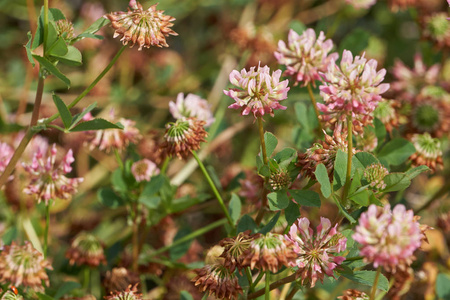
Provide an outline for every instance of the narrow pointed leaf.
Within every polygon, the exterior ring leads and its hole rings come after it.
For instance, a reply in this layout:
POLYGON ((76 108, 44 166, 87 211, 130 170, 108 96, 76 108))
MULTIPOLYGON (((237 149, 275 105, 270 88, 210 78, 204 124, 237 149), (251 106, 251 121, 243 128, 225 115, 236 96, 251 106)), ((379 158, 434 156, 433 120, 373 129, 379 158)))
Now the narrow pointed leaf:
POLYGON ((57 108, 63 122, 65 128, 67 129, 69 128, 71 124, 72 118, 71 114, 69 110, 65 104, 59 96, 55 94, 53 94, 53 100, 57 108))

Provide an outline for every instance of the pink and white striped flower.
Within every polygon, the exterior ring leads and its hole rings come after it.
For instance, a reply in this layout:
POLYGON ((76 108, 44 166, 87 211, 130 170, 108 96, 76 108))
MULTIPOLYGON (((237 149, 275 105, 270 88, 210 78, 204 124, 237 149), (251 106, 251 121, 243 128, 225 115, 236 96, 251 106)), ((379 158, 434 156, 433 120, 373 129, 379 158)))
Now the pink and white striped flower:
POLYGON ((224 94, 234 99, 237 102, 229 106, 229 108, 236 109, 242 109, 241 115, 248 115, 251 111, 255 117, 261 117, 267 114, 274 115, 274 110, 281 109, 285 111, 286 107, 279 104, 279 102, 287 98, 287 92, 289 91, 288 80, 280 81, 282 70, 276 70, 270 76, 270 69, 267 65, 261 68, 259 64, 258 69, 252 66, 248 72, 245 68, 240 72, 233 70, 229 76, 230 82, 239 88, 233 88, 229 90, 224 90, 224 94))
POLYGON ((155 175, 159 174, 160 170, 158 169, 156 164, 151 161, 147 159, 143 159, 138 161, 134 162, 131 168, 131 171, 137 182, 148 181, 150 181, 151 177, 155 175))
POLYGON ((31 174, 31 182, 24 191, 26 194, 35 195, 38 202, 43 201, 48 205, 49 201, 59 199, 70 200, 73 194, 77 192, 78 185, 83 181, 83 178, 67 178, 65 174, 70 173, 72 169, 71 165, 74 161, 72 150, 69 150, 58 167, 55 166, 56 161, 57 149, 55 144, 53 144, 48 157, 44 157, 44 153, 39 150, 35 153, 31 164, 23 164, 23 166, 27 172, 31 174))
POLYGON ((395 272, 397 268, 403 269, 410 265, 414 259, 413 252, 420 247, 423 236, 420 225, 416 220, 412 210, 407 211, 404 205, 399 204, 391 211, 389 203, 383 208, 373 205, 369 206, 367 212, 362 213, 354 234, 353 239, 362 245, 360 255, 365 256, 365 261, 373 263, 374 267, 383 266, 388 272, 395 272))
POLYGON ((301 277, 303 284, 310 281, 310 286, 314 287, 318 279, 323 283, 324 275, 326 275, 334 278, 333 270, 346 259, 338 254, 346 249, 347 238, 337 232, 337 224, 331 228, 331 223, 329 219, 321 217, 321 223, 317 226, 315 234, 310 226, 310 221, 306 218, 298 218, 298 225, 294 224, 290 227, 289 235, 285 235, 285 238, 293 243, 293 249, 298 256, 295 262, 291 263, 291 267, 298 267, 298 273, 301 277))
POLYGON ((214 118, 211 109, 211 107, 207 100, 201 98, 201 97, 194 94, 188 94, 185 98, 183 93, 179 93, 176 100, 176 103, 172 101, 169 104, 169 109, 173 117, 176 119, 195 117, 199 120, 202 120, 206 122, 205 126, 208 127, 214 122, 214 118))
POLYGON ((333 59, 326 72, 322 73, 325 84, 319 87, 326 104, 318 103, 317 105, 320 111, 324 113, 321 117, 323 121, 333 124, 337 121, 344 121, 350 113, 353 117, 354 131, 362 133, 364 127, 372 122, 372 112, 383 98, 379 95, 389 90, 389 84, 385 83, 381 83, 384 79, 387 70, 382 69, 377 72, 377 61, 373 59, 368 61, 364 56, 356 56, 355 59, 350 51, 344 50, 340 64, 340 68, 333 59))
POLYGON ((314 30, 309 28, 300 35, 292 29, 289 31, 288 40, 288 44, 280 40, 278 43, 278 51, 274 53, 275 58, 277 59, 279 64, 287 65, 287 69, 284 73, 284 75, 292 76, 296 86, 299 82, 303 82, 301 86, 305 86, 311 82, 315 87, 315 80, 322 80, 318 72, 325 72, 332 59, 335 60, 339 57, 337 53, 329 53, 333 47, 333 43, 331 39, 325 40, 325 36, 322 30, 317 38, 316 34, 314 30))

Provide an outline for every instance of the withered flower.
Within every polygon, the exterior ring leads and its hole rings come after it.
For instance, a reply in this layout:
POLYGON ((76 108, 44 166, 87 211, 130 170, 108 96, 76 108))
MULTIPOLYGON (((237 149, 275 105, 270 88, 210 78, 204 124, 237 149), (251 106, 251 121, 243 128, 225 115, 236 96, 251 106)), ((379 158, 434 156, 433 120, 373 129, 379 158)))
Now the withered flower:
POLYGON ((111 292, 109 296, 105 296, 104 299, 109 300, 143 300, 142 295, 143 294, 138 293, 137 286, 137 284, 133 286, 129 284, 128 288, 124 291, 119 291, 111 292))
POLYGON ((213 295, 220 299, 237 299, 238 294, 242 293, 242 289, 239 285, 237 277, 229 269, 219 263, 214 265, 207 265, 200 269, 195 270, 197 276, 193 279, 194 285, 199 287, 200 291, 203 292, 208 291, 209 295, 213 295))
POLYGON ((66 253, 66 257, 68 258, 71 265, 77 264, 78 266, 85 265, 92 267, 97 267, 101 264, 106 264, 106 261, 101 242, 93 235, 85 232, 80 232, 75 238, 72 242, 70 247, 66 253))
POLYGON ((136 285, 140 282, 138 274, 137 274, 122 267, 114 268, 110 271, 107 272, 105 277, 104 284, 105 288, 107 292, 120 291, 124 291, 131 285, 136 285))
POLYGON ((251 235, 250 230, 240 233, 235 237, 224 238, 219 244, 225 249, 221 255, 225 260, 223 264, 227 268, 233 273, 236 268, 240 271, 243 267, 242 265, 244 257, 243 255, 249 248, 252 240, 259 236, 252 233, 251 235))

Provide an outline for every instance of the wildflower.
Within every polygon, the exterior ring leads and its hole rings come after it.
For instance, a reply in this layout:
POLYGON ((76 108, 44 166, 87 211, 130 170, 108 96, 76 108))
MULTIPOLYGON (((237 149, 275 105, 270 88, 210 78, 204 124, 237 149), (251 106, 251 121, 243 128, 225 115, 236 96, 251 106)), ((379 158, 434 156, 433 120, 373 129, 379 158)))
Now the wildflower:
POLYGON ((409 158, 412 162, 413 166, 425 165, 429 167, 433 172, 438 168, 443 167, 442 153, 440 140, 436 138, 432 138, 428 132, 423 134, 414 134, 410 139, 417 151, 409 158))
POLYGON ((137 182, 146 181, 150 181, 151 177, 155 175, 159 174, 160 170, 157 168, 156 164, 151 161, 147 159, 143 159, 133 163, 131 167, 131 171, 137 182))
POLYGON ((353 236, 354 240, 361 244, 360 255, 364 256, 365 262, 372 262, 375 267, 382 266, 389 272, 395 273, 397 268, 403 270, 412 263, 414 259, 413 252, 421 246, 422 234, 419 223, 414 218, 414 214, 412 210, 407 211, 404 205, 399 204, 391 211, 389 203, 383 209, 374 205, 370 205, 367 211, 361 214, 358 225, 353 236))
POLYGON ((6 167, 9 163, 14 153, 14 149, 12 147, 5 143, 0 142, 0 173, 3 173, 6 167))
POLYGON ((192 94, 188 94, 184 99, 184 93, 179 93, 176 100, 176 103, 171 101, 169 104, 169 109, 172 115, 176 119, 180 119, 184 118, 195 117, 199 120, 205 121, 205 126, 209 127, 215 120, 212 113, 211 108, 207 101, 196 95, 192 94))
POLYGON ((347 3, 357 9, 367 9, 374 5, 376 2, 376 0, 346 0, 347 3))
POLYGON ((312 29, 308 29, 304 31, 302 35, 298 35, 295 31, 291 29, 288 36, 288 45, 286 46, 285 42, 280 40, 278 43, 278 52, 273 53, 279 64, 287 65, 287 69, 284 74, 285 75, 293 76, 296 86, 300 81, 304 87, 311 82, 315 87, 315 80, 322 80, 318 72, 325 72, 332 59, 335 60, 339 57, 337 53, 329 53, 333 47, 333 43, 331 39, 325 40, 325 34, 321 31, 318 38, 316 40, 316 32, 312 29))
POLYGON ((126 269, 126 268, 121 267, 119 268, 114 268, 110 271, 107 271, 104 282, 105 289, 109 292, 118 291, 124 291, 131 285, 137 285, 140 281, 138 275, 126 269))
POLYGON ((131 48, 136 42, 139 46, 139 52, 143 47, 150 48, 150 46, 164 47, 168 47, 165 37, 172 35, 179 35, 171 29, 175 18, 163 14, 164 11, 156 10, 157 4, 152 5, 144 12, 142 5, 134 0, 130 0, 128 12, 123 12, 121 11, 108 14, 105 17, 111 21, 111 26, 115 29, 114 38, 121 36, 121 40, 124 45, 126 45, 130 42, 132 43, 131 48))
POLYGON ((237 278, 234 273, 229 271, 225 266, 218 264, 213 265, 207 265, 200 269, 196 269, 197 276, 192 280, 195 286, 198 286, 200 291, 204 292, 208 290, 209 295, 213 295, 220 299, 237 299, 238 295, 242 293, 242 289, 239 284, 237 278))
POLYGON ((221 255, 224 259, 224 266, 230 270, 230 272, 234 272, 235 269, 242 270, 243 266, 243 255, 249 248, 252 240, 258 236, 256 235, 252 235, 249 230, 240 233, 235 237, 226 238, 220 241, 220 245, 225 249, 221 255))
POLYGON ((46 273, 45 269, 53 270, 50 264, 47 260, 46 261, 40 252, 33 248, 32 244, 27 241, 24 246, 19 246, 14 242, 10 245, 6 245, 0 253, 0 283, 7 283, 16 286, 20 286, 29 287, 34 290, 39 291, 43 291, 42 284, 49 285, 49 279, 46 273))
POLYGON ((427 38, 434 42, 438 47, 442 48, 446 47, 450 47, 450 23, 448 20, 448 14, 443 12, 441 13, 436 13, 432 15, 424 17, 424 26, 423 35, 427 38))
POLYGON ((240 73, 236 70, 234 70, 230 73, 229 78, 230 82, 239 88, 233 88, 227 91, 224 90, 224 94, 232 98, 237 102, 229 106, 229 108, 236 109, 242 109, 241 115, 248 115, 251 111, 255 117, 261 117, 267 114, 274 115, 274 110, 280 109, 284 110, 287 108, 279 104, 279 102, 287 98, 287 92, 289 91, 288 80, 280 81, 282 71, 280 70, 274 71, 271 76, 268 65, 261 68, 259 64, 257 70, 253 67, 248 71, 244 68, 240 73))
POLYGON ((391 83, 391 88, 397 95, 397 100, 412 102, 422 89, 422 88, 428 85, 433 85, 437 82, 440 70, 440 66, 436 64, 428 68, 425 64, 420 54, 416 54, 414 58, 414 67, 411 69, 406 66, 399 60, 395 60, 392 72, 396 80, 391 83))
POLYGON ((289 235, 284 236, 287 240, 293 243, 293 249, 297 255, 294 261, 290 263, 290 267, 298 267, 297 273, 302 279, 302 285, 306 282, 310 282, 311 287, 314 287, 318 278, 323 284, 324 275, 330 276, 334 278, 333 270, 345 260, 345 258, 336 254, 345 250, 347 239, 341 234, 337 232, 337 224, 331 228, 331 222, 326 218, 321 217, 321 221, 313 235, 313 230, 310 226, 310 221, 306 218, 298 218, 298 225, 294 224, 290 227, 289 235))
POLYGON ((288 171, 289 170, 280 169, 275 172, 271 172, 268 182, 269 188, 272 191, 278 191, 280 190, 289 188, 292 182, 292 180, 288 171))
MULTIPOLYGON (((120 152, 124 150, 130 143, 137 143, 142 137, 139 131, 135 126, 135 122, 131 120, 123 118, 119 118, 118 122, 123 125, 123 129, 111 129, 99 130, 95 131, 95 137, 88 142, 90 150, 98 147, 98 149, 107 153, 111 152, 112 150, 116 150, 120 152)), ((110 113, 110 117, 113 121, 115 119, 115 115, 112 109, 110 113)))
POLYGON ((376 72, 377 62, 372 59, 368 61, 363 57, 357 56, 354 58, 350 51, 344 50, 342 59, 339 68, 333 59, 331 63, 328 67, 327 72, 323 73, 324 81, 324 85, 320 86, 319 88, 326 104, 318 103, 317 107, 325 114, 320 117, 331 126, 338 121, 346 121, 347 115, 351 115, 353 119, 353 131, 356 133, 362 133, 365 126, 371 123, 372 119, 372 113, 381 99, 380 95, 389 89, 389 84, 381 83, 386 73, 385 68, 376 72))
POLYGON ((357 290, 351 289, 347 289, 349 290, 345 290, 343 295, 338 297, 338 299, 345 300, 369 300, 369 296, 365 293, 357 290))
POLYGON ((103 247, 99 240, 93 235, 85 232, 80 232, 75 238, 72 242, 70 247, 66 253, 66 257, 68 258, 71 265, 76 264, 80 266, 85 265, 92 267, 97 267, 101 264, 106 264, 105 256, 103 251, 103 247))
MULTIPOLYGON (((10 290, 7 290, 0 299, 1 300, 22 300, 24 299, 21 295, 17 294, 14 292, 10 290)), ((1 289, 0 291, 1 293, 1 289)))
POLYGON ((109 300, 143 300, 142 295, 143 294, 138 293, 137 286, 137 284, 133 286, 129 285, 127 289, 123 291, 117 291, 111 292, 109 296, 105 296, 104 299, 109 300))
POLYGON ((399 103, 395 101, 391 100, 384 99, 379 102, 376 108, 373 113, 374 117, 378 118, 385 126, 385 127, 388 132, 392 132, 393 128, 398 128, 400 122, 401 122, 400 118, 401 118, 397 111, 399 107, 399 103))
POLYGON ((59 20, 55 23, 56 25, 56 30, 58 37, 62 37, 66 42, 70 42, 73 39, 74 35, 74 30, 72 22, 69 21, 65 19, 61 19, 63 20, 59 20))
POLYGON ((205 121, 199 120, 195 118, 188 118, 186 119, 180 119, 173 123, 168 123, 166 126, 166 132, 164 136, 165 142, 161 146, 162 151, 169 156, 178 156, 179 159, 187 158, 191 152, 200 149, 200 142, 205 142, 205 138, 207 137, 207 133, 204 128, 205 121))
POLYGON ((388 175, 390 173, 389 172, 382 164, 378 163, 373 163, 365 168, 364 172, 364 176, 369 183, 370 186, 376 190, 382 190, 386 187, 386 183, 383 181, 384 177, 388 175))
POLYGON ((255 268, 260 269, 264 271, 269 270, 273 273, 276 273, 283 265, 288 266, 296 258, 296 254, 292 249, 292 244, 289 240, 284 239, 282 235, 268 232, 266 235, 261 235, 251 241, 249 249, 246 250, 243 256, 242 266, 249 266, 252 270, 255 268))
POLYGON ((50 155, 45 159, 44 155, 39 149, 35 154, 31 163, 32 164, 23 164, 25 169, 32 177, 31 182, 24 191, 26 194, 33 195, 37 198, 38 202, 44 200, 47 206, 51 199, 56 199, 71 200, 72 195, 76 193, 79 183, 83 182, 83 178, 68 178, 64 175, 72 171, 71 165, 74 161, 72 150, 69 150, 58 167, 55 166, 57 150, 56 145, 55 143, 50 150, 50 155))

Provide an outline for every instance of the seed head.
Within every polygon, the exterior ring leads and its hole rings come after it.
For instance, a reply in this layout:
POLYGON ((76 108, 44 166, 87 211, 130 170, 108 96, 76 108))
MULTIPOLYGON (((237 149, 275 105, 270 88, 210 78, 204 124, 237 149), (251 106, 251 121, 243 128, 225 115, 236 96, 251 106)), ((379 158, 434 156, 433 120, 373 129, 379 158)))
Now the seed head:
POLYGON ((250 231, 240 232, 236 237, 226 238, 221 240, 219 244, 223 247, 223 252, 220 256, 224 258, 224 266, 230 270, 232 274, 237 267, 240 272, 242 270, 244 257, 243 255, 249 248, 252 240, 259 236, 258 235, 250 234, 250 231))
POLYGON ((423 134, 415 134, 411 137, 411 141, 414 145, 416 149, 416 153, 413 154, 410 158, 413 166, 426 165, 434 172, 437 168, 441 168, 443 165, 441 144, 439 139, 431 137, 430 133, 425 133, 423 134))
POLYGON ((106 261, 103 250, 103 247, 99 240, 93 235, 85 232, 81 232, 76 236, 66 254, 66 256, 69 260, 70 264, 72 265, 76 264, 80 266, 85 265, 92 267, 97 267, 101 264, 106 264, 106 261))

